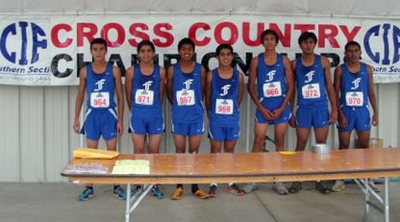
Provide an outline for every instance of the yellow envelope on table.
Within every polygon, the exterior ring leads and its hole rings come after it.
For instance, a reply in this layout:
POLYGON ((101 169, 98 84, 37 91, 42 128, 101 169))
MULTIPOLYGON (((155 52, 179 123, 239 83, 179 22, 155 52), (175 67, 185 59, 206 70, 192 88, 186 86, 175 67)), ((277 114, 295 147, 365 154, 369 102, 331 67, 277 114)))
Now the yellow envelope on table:
POLYGON ((111 159, 115 158, 119 156, 119 152, 116 151, 102 150, 90 148, 86 148, 81 147, 77 148, 73 151, 73 157, 75 158, 94 159, 111 159))

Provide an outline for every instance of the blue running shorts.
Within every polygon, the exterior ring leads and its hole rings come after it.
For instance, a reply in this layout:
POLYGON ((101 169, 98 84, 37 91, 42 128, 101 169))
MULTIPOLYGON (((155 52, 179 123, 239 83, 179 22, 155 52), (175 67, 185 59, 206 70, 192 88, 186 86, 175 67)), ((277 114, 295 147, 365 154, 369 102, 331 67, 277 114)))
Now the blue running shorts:
POLYGON ((313 127, 318 128, 329 126, 329 117, 330 117, 328 108, 315 108, 298 106, 296 113, 296 118, 297 126, 301 128, 309 128, 313 127))
POLYGON ((85 121, 81 130, 81 133, 85 135, 87 139, 92 140, 99 140, 100 136, 107 140, 113 139, 117 137, 117 131, 116 127, 117 123, 117 115, 114 109, 110 108, 108 109, 88 109, 85 115, 85 121))
POLYGON ((341 107, 343 114, 346 118, 348 123, 347 127, 342 127, 338 126, 338 128, 339 132, 350 131, 354 129, 358 131, 369 131, 371 127, 371 120, 370 113, 368 107, 352 107, 344 106, 342 107, 341 107))
POLYGON ((234 127, 227 127, 219 126, 216 124, 210 124, 209 129, 209 135, 212 140, 221 141, 233 141, 238 140, 238 139, 240 135, 240 126, 238 125, 234 127))
POLYGON ((203 134, 204 130, 204 126, 203 119, 199 120, 199 121, 191 123, 176 123, 172 122, 172 134, 180 135, 185 136, 190 136, 199 135, 203 134))

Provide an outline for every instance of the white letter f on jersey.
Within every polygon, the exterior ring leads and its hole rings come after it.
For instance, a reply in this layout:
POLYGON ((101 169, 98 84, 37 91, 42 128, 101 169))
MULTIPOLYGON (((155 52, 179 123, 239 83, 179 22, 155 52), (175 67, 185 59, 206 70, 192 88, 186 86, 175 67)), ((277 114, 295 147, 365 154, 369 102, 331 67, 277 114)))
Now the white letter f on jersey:
POLYGON ((312 81, 313 77, 313 76, 315 73, 314 69, 313 71, 308 72, 305 76, 307 77, 307 80, 305 80, 305 83, 308 83, 312 81))
POLYGON ((224 96, 228 94, 228 91, 231 86, 230 84, 226 84, 228 85, 223 85, 225 86, 221 87, 221 90, 224 92, 220 93, 220 96, 224 96))
POLYGON ((352 80, 353 85, 354 86, 350 88, 353 90, 356 89, 360 86, 361 78, 356 78, 353 82, 352 80))

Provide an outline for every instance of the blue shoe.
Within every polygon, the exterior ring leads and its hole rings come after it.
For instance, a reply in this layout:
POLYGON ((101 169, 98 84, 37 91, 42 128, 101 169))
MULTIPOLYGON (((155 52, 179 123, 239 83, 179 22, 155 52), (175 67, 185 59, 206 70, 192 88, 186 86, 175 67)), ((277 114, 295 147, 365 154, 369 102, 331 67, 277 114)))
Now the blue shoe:
POLYGON ((151 190, 152 194, 153 192, 154 197, 156 197, 158 199, 163 199, 163 195, 164 196, 162 192, 160 191, 158 186, 153 186, 151 190))
POLYGON ((94 196, 94 193, 93 188, 87 187, 86 188, 78 197, 78 200, 81 201, 85 201, 94 196))
POLYGON ((113 192, 114 196, 121 200, 126 200, 126 194, 124 190, 118 185, 119 186, 114 186, 114 188, 113 192))
POLYGON ((131 197, 132 197, 137 193, 141 192, 142 188, 141 186, 135 185, 131 187, 131 197))

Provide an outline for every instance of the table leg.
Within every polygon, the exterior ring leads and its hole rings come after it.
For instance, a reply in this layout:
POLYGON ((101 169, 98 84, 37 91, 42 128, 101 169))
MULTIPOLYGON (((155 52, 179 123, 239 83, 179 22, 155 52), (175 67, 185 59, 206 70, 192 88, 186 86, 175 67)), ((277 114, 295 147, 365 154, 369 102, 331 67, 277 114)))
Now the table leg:
POLYGON ((387 177, 385 177, 384 180, 384 211, 385 222, 389 222, 390 221, 389 216, 389 178, 387 177))
POLYGON ((361 189, 365 196, 365 210, 364 214, 363 221, 367 221, 368 219, 369 210, 371 206, 373 207, 383 214, 384 220, 386 222, 390 222, 389 215, 389 181, 388 177, 385 177, 384 182, 384 198, 383 198, 378 194, 370 187, 369 182, 370 179, 354 179, 354 180, 359 187, 361 189), (372 202, 370 200, 371 195, 375 197, 377 201, 382 205, 379 205, 379 206, 372 202))
POLYGON ((370 209, 370 204, 369 206, 370 200, 370 195, 371 197, 370 189, 368 189, 369 185, 368 184, 368 179, 361 179, 361 181, 363 181, 365 188, 365 210, 366 214, 368 214, 370 209))
POLYGON ((131 192, 131 184, 127 184, 127 188, 125 189, 127 189, 126 194, 127 194, 125 210, 125 222, 129 222, 130 218, 130 208, 131 192))
POLYGON ((130 222, 130 214, 133 212, 143 199, 153 187, 154 186, 153 184, 149 184, 143 185, 143 189, 141 189, 141 191, 137 193, 135 193, 135 195, 131 197, 131 186, 129 183, 127 186, 127 194, 125 210, 125 222, 130 222))

